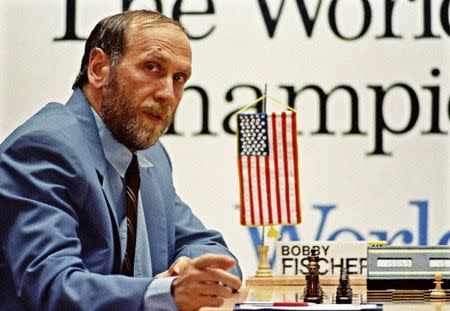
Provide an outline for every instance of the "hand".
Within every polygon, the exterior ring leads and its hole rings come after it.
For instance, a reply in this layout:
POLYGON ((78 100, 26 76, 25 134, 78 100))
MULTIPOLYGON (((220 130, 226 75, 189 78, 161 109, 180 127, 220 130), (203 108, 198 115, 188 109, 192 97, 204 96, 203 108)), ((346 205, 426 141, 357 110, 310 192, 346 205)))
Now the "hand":
POLYGON ((226 271, 236 264, 235 260, 228 256, 222 255, 206 254, 192 260, 180 259, 178 264, 174 263, 171 267, 181 267, 182 271, 172 284, 172 290, 175 302, 178 308, 183 311, 197 310, 203 306, 217 307, 223 304, 223 299, 232 296, 232 289, 238 289, 242 286, 239 278, 226 271))
POLYGON ((180 256, 169 268, 169 269, 160 273, 155 276, 156 278, 160 278, 181 275, 191 263, 192 261, 193 260, 188 257, 184 256, 180 256))

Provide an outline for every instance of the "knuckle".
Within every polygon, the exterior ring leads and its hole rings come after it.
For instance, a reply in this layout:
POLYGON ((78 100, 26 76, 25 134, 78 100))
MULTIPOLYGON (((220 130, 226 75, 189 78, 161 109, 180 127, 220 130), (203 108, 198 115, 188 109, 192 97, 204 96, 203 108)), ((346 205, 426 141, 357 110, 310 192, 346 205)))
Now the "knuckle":
POLYGON ((222 290, 222 295, 220 295, 224 298, 228 298, 232 296, 232 292, 231 288, 227 287, 224 286, 222 290))
POLYGON ((211 306, 214 307, 218 307, 222 305, 224 301, 224 299, 219 297, 215 297, 211 299, 211 306))

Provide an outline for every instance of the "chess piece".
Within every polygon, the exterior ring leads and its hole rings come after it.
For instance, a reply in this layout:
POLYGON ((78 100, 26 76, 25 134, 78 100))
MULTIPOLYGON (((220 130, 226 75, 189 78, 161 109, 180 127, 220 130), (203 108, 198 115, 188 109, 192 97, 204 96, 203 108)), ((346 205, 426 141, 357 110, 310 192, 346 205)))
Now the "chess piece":
POLYGON ((306 276, 306 286, 303 293, 304 299, 305 302, 322 303, 323 299, 323 291, 320 285, 319 278, 319 272, 320 266, 318 263, 319 258, 316 251, 313 251, 311 256, 308 256, 308 266, 307 264, 308 273, 306 276))
POLYGON ((430 295, 430 299, 435 300, 445 300, 446 298, 446 294, 444 290, 442 288, 442 282, 443 284, 442 278, 442 274, 440 273, 436 273, 435 275, 435 279, 434 284, 435 282, 435 288, 431 291, 430 295))
POLYGON ((336 304, 351 304, 352 302, 352 288, 350 287, 349 280, 348 270, 346 268, 342 268, 341 270, 339 282, 336 293, 336 304))

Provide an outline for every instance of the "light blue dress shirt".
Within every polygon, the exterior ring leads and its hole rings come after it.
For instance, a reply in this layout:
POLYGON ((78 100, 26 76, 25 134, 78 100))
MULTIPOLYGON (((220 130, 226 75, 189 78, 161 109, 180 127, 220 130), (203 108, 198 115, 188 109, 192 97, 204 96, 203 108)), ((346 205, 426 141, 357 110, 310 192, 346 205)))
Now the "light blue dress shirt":
MULTIPOLYGON (((123 262, 126 250, 127 236, 127 228, 125 202, 124 177, 132 158, 132 154, 130 150, 115 139, 95 110, 91 107, 99 133, 100 139, 105 156, 110 165, 108 168, 112 188, 117 202, 123 202, 123 204, 117 204, 120 210, 116 211, 118 216, 120 241, 121 247, 121 262, 123 262)), ((144 216, 141 194, 139 192, 137 211, 137 235, 134 268, 134 277, 152 277, 151 254, 147 234, 146 222, 144 216)), ((171 285, 175 277, 154 279, 150 284, 144 297, 144 310, 178 310, 173 299, 171 292, 171 285)), ((154 165, 145 158, 139 155, 139 151, 136 152, 139 165, 141 170, 150 169, 154 165)))

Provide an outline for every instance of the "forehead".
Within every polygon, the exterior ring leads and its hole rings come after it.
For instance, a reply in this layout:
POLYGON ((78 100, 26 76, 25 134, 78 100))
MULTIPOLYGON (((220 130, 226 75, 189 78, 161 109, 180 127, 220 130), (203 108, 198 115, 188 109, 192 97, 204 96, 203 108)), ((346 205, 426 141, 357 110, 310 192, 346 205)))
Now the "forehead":
POLYGON ((131 55, 136 56, 136 54, 156 53, 170 57, 174 57, 179 61, 191 63, 192 55, 190 44, 186 34, 181 29, 174 25, 168 24, 162 24, 160 25, 156 25, 140 27, 136 25, 131 26, 128 34, 126 47, 123 56, 126 57, 131 55))

